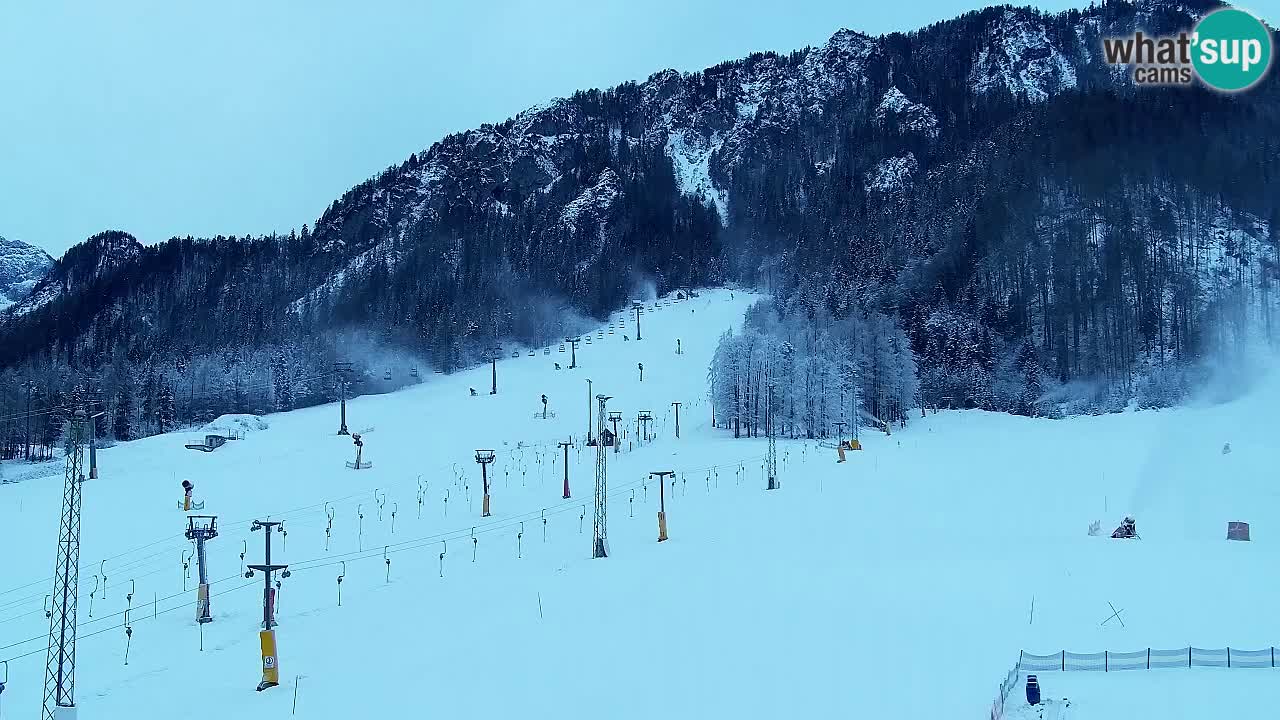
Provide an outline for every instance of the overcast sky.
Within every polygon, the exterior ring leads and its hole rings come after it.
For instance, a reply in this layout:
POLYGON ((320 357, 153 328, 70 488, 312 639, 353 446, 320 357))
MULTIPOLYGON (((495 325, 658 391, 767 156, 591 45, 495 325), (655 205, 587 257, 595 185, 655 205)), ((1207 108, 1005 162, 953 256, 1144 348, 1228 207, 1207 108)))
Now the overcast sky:
MULTIPOLYGON (((874 34, 911 29, 987 4, 978 0, 921 0, 880 4, 840 0, 490 0, 486 2, 429 0, 352 2, 262 0, 195 2, 117 0, 99 3, 11 0, 0 7, 0 235, 37 244, 56 255, 100 229, 122 229, 151 244, 175 235, 256 234, 302 227, 349 187, 453 132, 504 119, 524 108, 581 89, 641 79, 660 69, 696 70, 758 50, 785 51, 822 43, 841 26, 874 34)), ((1274 22, 1280 0, 1264 0, 1251 8, 1274 22)), ((1045 0, 1036 4, 1051 11, 1088 3, 1045 0)))

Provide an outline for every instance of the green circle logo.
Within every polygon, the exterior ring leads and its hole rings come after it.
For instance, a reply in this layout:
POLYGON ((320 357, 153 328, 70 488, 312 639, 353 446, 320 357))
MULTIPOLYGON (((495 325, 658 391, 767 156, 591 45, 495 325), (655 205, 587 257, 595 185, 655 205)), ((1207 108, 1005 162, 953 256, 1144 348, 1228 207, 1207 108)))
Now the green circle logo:
POLYGON ((1212 88, 1227 92, 1235 92, 1250 88, 1260 80, 1270 66, 1272 55, 1271 33, 1262 21, 1245 11, 1233 8, 1225 8, 1206 15, 1196 26, 1193 38, 1192 63, 1201 80, 1212 88))

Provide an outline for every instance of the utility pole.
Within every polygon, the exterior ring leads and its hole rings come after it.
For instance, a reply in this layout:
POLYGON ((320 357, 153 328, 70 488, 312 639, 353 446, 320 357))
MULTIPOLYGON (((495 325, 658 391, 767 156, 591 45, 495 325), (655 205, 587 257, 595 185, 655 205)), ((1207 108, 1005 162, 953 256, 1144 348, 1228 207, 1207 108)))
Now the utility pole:
POLYGON ((854 405, 853 412, 853 421, 854 439, 859 441, 860 415, 861 410, 860 405, 860 392, 856 376, 853 385, 853 401, 854 405))
POLYGON ((260 633, 260 639, 262 663, 262 679, 256 689, 260 691, 279 685, 279 673, 275 634, 274 593, 272 586, 272 577, 275 570, 283 570, 282 577, 289 577, 286 564, 272 564, 271 559, 271 533, 274 528, 279 527, 283 530, 283 523, 278 521, 262 521, 254 520, 250 527, 251 531, 265 530, 264 564, 251 564, 245 574, 246 578, 252 578, 254 570, 264 572, 264 592, 263 629, 260 633))
POLYGON ((641 340, 641 331, 640 318, 643 311, 643 303, 639 301, 633 301, 633 308, 636 314, 636 339, 637 341, 641 340))
POLYGON ((36 386, 34 381, 28 381, 27 386, 26 429, 24 460, 31 461, 31 442, 32 438, 31 415, 31 404, 33 395, 36 391, 36 386))
POLYGON ((592 381, 588 378, 586 381, 588 385, 588 422, 587 445, 590 446, 594 444, 592 436, 592 429, 593 423, 592 414, 592 381))
POLYGON ((196 610, 196 618, 199 623, 205 623, 212 622, 205 546, 205 542, 218 536, 216 521, 216 516, 189 516, 185 535, 187 539, 195 541, 197 549, 197 556, 199 583, 196 610))
POLYGON ((656 471, 648 473, 650 477, 657 476, 659 479, 660 501, 660 508, 658 512, 658 524, 659 528, 658 543, 668 539, 667 530, 667 524, 665 512, 665 494, 664 490, 666 477, 674 476, 674 471, 656 471))
POLYGON ((489 349, 491 365, 492 367, 492 380, 491 395, 497 395, 496 376, 496 362, 503 349, 499 346, 495 345, 489 349))
POLYGON ((47 720, 74 720, 76 713, 74 698, 80 544, 82 483, 86 480, 82 472, 85 423, 91 420, 79 405, 78 398, 73 397, 70 406, 72 410, 67 446, 63 503, 60 523, 49 630, 42 719, 47 720))
POLYGON ((341 414, 340 427, 336 434, 340 435, 349 435, 346 420, 346 410, 347 388, 349 381, 349 376, 352 371, 352 363, 343 361, 345 362, 334 362, 334 370, 337 375, 340 391, 340 402, 341 414))
POLYGON ((675 436, 677 439, 680 437, 679 414, 679 409, 682 403, 680 402, 671 402, 675 409, 675 436))
POLYGON ((571 498, 569 480, 569 462, 568 449, 574 446, 571 439, 568 441, 558 443, 559 447, 563 449, 564 455, 564 469, 563 498, 567 499, 571 498))
POLYGON ((768 444, 767 459, 767 490, 778 489, 776 449, 776 439, 773 424, 772 406, 775 384, 771 378, 767 384, 768 393, 766 406, 766 432, 768 444))
POLYGON ((565 342, 569 344, 571 349, 571 364, 569 365, 569 369, 574 369, 577 367, 576 362, 576 347, 581 341, 581 337, 572 337, 565 336, 565 342))
POLYGON ((89 400, 89 417, 88 421, 89 435, 89 479, 98 479, 98 474, 96 452, 96 418, 103 413, 96 412, 99 403, 98 398, 98 392, 97 379, 90 379, 89 400))
MULTIPOLYGON (((607 450, 603 441, 598 441, 596 448, 596 465, 593 530, 593 558, 603 558, 608 556, 607 529, 607 450)), ((599 404, 598 419, 598 437, 605 431, 606 409, 606 402, 611 397, 602 394, 596 396, 599 404)))
POLYGON ((489 483, 487 476, 487 465, 495 461, 496 453, 492 450, 475 450, 475 456, 476 462, 480 464, 482 469, 483 498, 482 503, 482 517, 490 517, 490 506, 489 483))

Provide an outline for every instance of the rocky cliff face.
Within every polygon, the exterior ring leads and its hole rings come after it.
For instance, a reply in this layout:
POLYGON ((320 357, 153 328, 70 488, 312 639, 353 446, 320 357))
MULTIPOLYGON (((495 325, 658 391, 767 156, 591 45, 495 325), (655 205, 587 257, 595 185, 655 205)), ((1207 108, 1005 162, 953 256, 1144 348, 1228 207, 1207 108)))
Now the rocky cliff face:
POLYGON ((53 259, 41 249, 23 242, 0 237, 0 311, 25 299, 44 276, 53 264, 53 259))

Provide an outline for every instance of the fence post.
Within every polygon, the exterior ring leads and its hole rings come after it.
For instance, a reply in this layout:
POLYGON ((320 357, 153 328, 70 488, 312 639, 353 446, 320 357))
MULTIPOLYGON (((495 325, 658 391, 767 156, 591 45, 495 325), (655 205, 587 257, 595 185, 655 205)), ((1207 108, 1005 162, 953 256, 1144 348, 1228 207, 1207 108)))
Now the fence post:
POLYGON ((1231 659, 1230 648, 1228 645, 1227 650, 1227 666, 1230 670, 1231 666, 1231 659))
POLYGON ((1066 672, 1065 671, 1065 648, 1062 652, 1062 671, 1066 672))
POLYGON ((1151 651, 1149 647, 1148 649, 1147 654, 1147 664, 1146 669, 1150 670, 1150 655, 1151 651))
POLYGON ((1109 672, 1109 651, 1104 650, 1104 672, 1109 672))
POLYGON ((1274 668, 1275 666, 1274 650, 1274 646, 1272 646, 1271 649, 1271 667, 1274 668))
POLYGON ((1188 668, 1192 667, 1192 648, 1193 647, 1189 646, 1188 651, 1188 668))
POLYGON ((1024 653, 1025 651, 1024 650, 1020 650, 1019 660, 1015 669, 1020 669, 1023 658, 1024 653))

